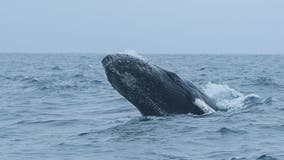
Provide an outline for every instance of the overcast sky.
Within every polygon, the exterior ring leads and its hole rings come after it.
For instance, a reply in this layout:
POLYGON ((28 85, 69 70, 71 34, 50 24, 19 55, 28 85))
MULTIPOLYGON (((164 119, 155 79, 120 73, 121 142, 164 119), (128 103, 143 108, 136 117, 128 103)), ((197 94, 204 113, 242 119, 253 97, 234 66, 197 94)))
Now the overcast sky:
POLYGON ((109 53, 121 51, 127 49, 132 49, 136 50, 140 53, 257 53, 275 53, 279 54, 284 53, 284 0, 0 0, 0 52, 90 52, 109 53))

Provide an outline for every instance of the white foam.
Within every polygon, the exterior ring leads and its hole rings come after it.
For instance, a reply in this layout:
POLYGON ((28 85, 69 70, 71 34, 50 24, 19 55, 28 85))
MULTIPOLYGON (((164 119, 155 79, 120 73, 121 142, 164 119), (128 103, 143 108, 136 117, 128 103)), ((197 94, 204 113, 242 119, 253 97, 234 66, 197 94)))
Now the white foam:
POLYGON ((203 110, 205 114, 213 113, 216 111, 210 107, 207 103, 202 100, 198 98, 196 98, 194 102, 194 104, 198 106, 203 110))
POLYGON ((246 105, 247 101, 252 100, 254 101, 250 103, 256 103, 260 101, 261 101, 261 99, 258 95, 254 94, 248 94, 246 95, 232 88, 227 85, 218 84, 212 83, 208 83, 202 88, 205 93, 211 98, 215 100, 218 106, 224 109, 235 108, 241 108, 246 107, 246 105))
POLYGON ((147 59, 139 54, 136 50, 131 49, 127 49, 125 50, 117 53, 122 54, 127 54, 140 59, 144 61, 147 61, 147 59))

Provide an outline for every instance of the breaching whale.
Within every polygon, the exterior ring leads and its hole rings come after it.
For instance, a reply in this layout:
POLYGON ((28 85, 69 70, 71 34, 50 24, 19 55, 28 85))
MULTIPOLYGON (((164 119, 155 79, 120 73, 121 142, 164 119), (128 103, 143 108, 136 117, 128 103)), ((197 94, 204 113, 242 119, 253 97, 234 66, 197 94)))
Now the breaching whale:
POLYGON ((189 113, 199 115, 211 113, 217 111, 218 108, 213 100, 212 100, 192 83, 182 79, 176 74, 160 67, 149 63, 139 58, 125 54, 115 54, 111 55, 108 55, 103 58, 102 63, 108 80, 114 89, 115 89, 138 109, 143 116, 158 116, 180 114, 185 114, 189 113))

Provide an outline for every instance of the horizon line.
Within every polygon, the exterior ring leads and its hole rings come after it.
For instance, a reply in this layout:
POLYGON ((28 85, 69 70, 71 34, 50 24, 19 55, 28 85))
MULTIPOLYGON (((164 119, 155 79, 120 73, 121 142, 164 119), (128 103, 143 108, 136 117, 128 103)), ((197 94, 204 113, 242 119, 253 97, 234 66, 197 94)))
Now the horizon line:
MULTIPOLYGON (((173 53, 169 52, 137 52, 138 54, 153 55, 153 54, 160 55, 283 55, 283 53, 269 52, 256 53, 248 52, 177 52, 173 53)), ((53 51, 55 52, 21 52, 15 51, 17 52, 0 52, 0 54, 74 54, 95 54, 99 55, 110 54, 115 54, 120 52, 79 52, 73 51, 59 52, 53 51)))

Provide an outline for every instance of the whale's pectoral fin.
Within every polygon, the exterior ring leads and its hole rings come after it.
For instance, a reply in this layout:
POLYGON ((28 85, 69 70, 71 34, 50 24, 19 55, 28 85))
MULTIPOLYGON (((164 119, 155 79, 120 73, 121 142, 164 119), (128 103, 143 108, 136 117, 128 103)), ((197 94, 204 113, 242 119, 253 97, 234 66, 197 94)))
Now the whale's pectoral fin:
POLYGON ((197 97, 194 101, 194 104, 198 106, 201 110, 203 110, 205 114, 213 113, 216 111, 210 107, 206 102, 198 98, 197 97))
POLYGON ((199 96, 203 98, 200 99, 203 99, 206 104, 207 104, 216 111, 218 110, 219 112, 219 107, 217 107, 215 100, 208 96, 200 89, 195 86, 194 86, 192 82, 188 80, 186 80, 186 84, 190 87, 196 90, 198 90, 199 96))

